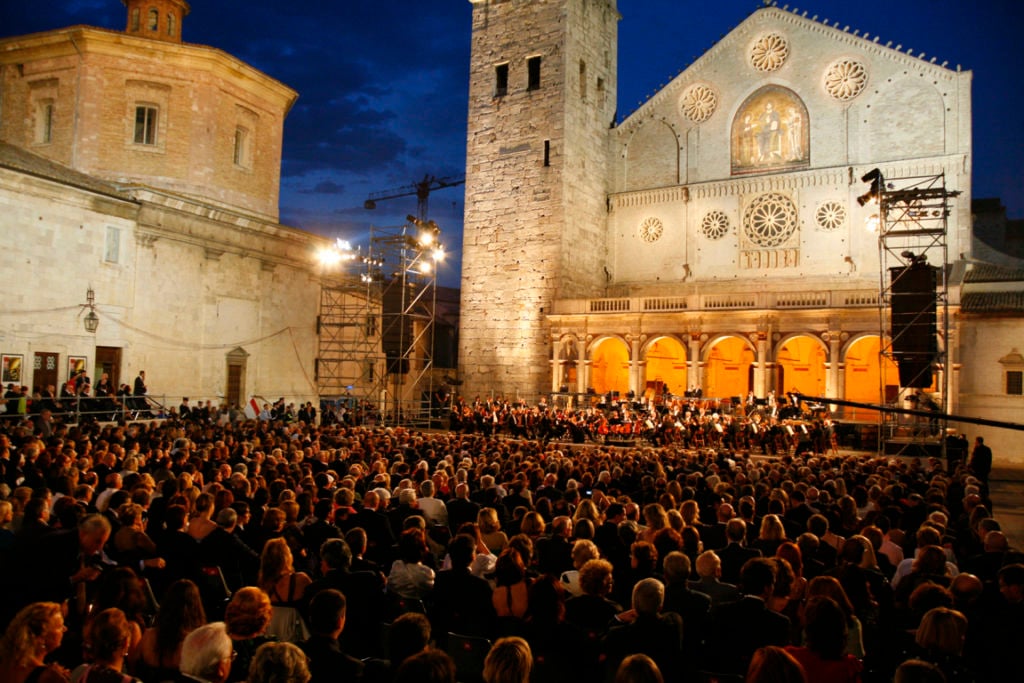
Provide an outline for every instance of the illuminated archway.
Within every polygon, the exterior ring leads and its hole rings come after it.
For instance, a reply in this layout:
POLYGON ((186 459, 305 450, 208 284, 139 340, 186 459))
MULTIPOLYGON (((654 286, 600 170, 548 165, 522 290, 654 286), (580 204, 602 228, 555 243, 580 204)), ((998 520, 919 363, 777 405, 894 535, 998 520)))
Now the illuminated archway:
MULTIPOLYGON (((857 402, 881 404, 886 403, 886 394, 890 393, 894 396, 898 394, 898 372, 896 364, 890 359, 880 355, 880 338, 876 335, 868 335, 855 340, 847 347, 844 358, 845 362, 845 400, 857 402), (883 374, 888 380, 896 383, 892 386, 882 387, 883 374)), ((878 420, 878 412, 869 409, 847 407, 844 412, 847 419, 869 421, 878 420)))
POLYGON ((629 350, 626 344, 618 338, 609 337, 597 341, 591 351, 590 386, 599 394, 617 391, 624 396, 629 390, 629 367, 630 363, 629 350))
POLYGON ((782 393, 799 393, 811 396, 825 396, 826 388, 826 373, 827 351, 818 339, 805 335, 789 338, 778 348, 776 356, 776 387, 782 393))
POLYGON ((687 361, 686 350, 682 343, 672 337, 661 337, 654 340, 647 346, 644 355, 646 362, 646 384, 641 388, 644 395, 657 392, 662 394, 667 389, 668 393, 682 394, 687 386, 687 361))
POLYGON ((735 336, 729 336, 716 341, 708 351, 705 363, 703 390, 705 397, 745 397, 751 389, 751 368, 755 359, 754 351, 746 340, 735 336))

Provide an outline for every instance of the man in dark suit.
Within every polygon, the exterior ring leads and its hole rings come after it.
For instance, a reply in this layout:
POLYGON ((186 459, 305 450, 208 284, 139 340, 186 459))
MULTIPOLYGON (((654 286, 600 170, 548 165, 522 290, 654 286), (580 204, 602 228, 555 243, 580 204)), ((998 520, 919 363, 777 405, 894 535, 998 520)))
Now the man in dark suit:
POLYGON ((755 558, 748 561, 741 570, 741 589, 744 595, 740 600, 718 606, 712 614, 712 643, 711 650, 716 671, 742 675, 747 671, 752 656, 757 649, 768 645, 783 646, 789 644, 790 619, 768 608, 767 601, 772 595, 777 570, 771 559, 755 558))
POLYGON ((714 551, 706 551, 697 558, 696 564, 699 580, 690 582, 689 587, 693 590, 708 596, 714 606, 736 600, 740 597, 737 587, 730 583, 725 583, 719 580, 721 573, 721 560, 714 551))
POLYGON ((475 522, 481 506, 470 499, 470 490, 468 484, 464 483, 458 483, 455 489, 455 497, 445 503, 448 512, 449 526, 453 533, 457 532, 458 528, 464 523, 469 522, 475 522))
POLYGON ((366 555, 368 559, 384 567, 389 567, 395 538, 387 516, 378 509, 380 505, 380 497, 373 489, 364 494, 361 508, 354 517, 354 526, 361 527, 367 534, 367 546, 366 555))
POLYGON ((722 563, 721 577, 722 581, 733 584, 738 583, 741 569, 748 560, 762 555, 761 551, 755 548, 749 548, 744 545, 746 538, 746 523, 741 519, 736 518, 729 520, 726 526, 726 546, 716 551, 722 563))
POLYGON ((205 566, 220 566, 229 589, 233 592, 244 586, 255 584, 259 565, 259 554, 247 545, 235 532, 238 520, 237 512, 231 507, 219 510, 215 520, 217 527, 202 540, 199 546, 201 562, 205 566))
POLYGON ((975 446, 973 450, 969 464, 969 468, 977 478, 987 485, 992 466, 993 458, 991 449, 984 442, 984 437, 978 436, 975 441, 975 446))
POLYGON ((451 560, 451 569, 438 572, 435 577, 430 618, 435 636, 440 646, 445 646, 448 632, 491 638, 497 618, 491 600, 492 589, 487 581, 471 574, 470 567, 476 555, 476 540, 466 534, 459 534, 452 538, 448 545, 448 553, 451 560))
MULTIPOLYGON (((308 602, 323 591, 336 590, 347 597, 348 626, 340 638, 344 651, 358 657, 379 656, 383 654, 379 648, 381 637, 381 620, 384 614, 385 600, 384 594, 385 578, 379 571, 367 570, 355 571, 353 565, 353 553, 346 541, 339 539, 328 539, 319 548, 321 578, 313 582, 304 592, 308 602)), ((310 602, 306 616, 315 634, 313 607, 310 602)))
POLYGON ((638 653, 646 654, 656 663, 665 680, 670 681, 680 680, 682 665, 683 622, 680 616, 673 612, 662 612, 665 587, 658 579, 646 578, 638 582, 632 592, 632 610, 618 617, 624 624, 610 629, 603 641, 603 648, 608 658, 606 664, 611 672, 616 670, 620 662, 627 656, 638 653))
POLYGON ((690 560, 683 552, 673 551, 666 556, 663 563, 665 583, 665 597, 662 610, 666 612, 674 612, 682 616, 684 629, 683 652, 688 672, 696 674, 703 656, 703 649, 710 624, 711 599, 707 595, 690 589, 686 582, 691 570, 690 560))
POLYGON ((350 656, 343 651, 338 638, 345 628, 347 607, 346 597, 339 590, 327 589, 314 595, 309 606, 309 624, 312 634, 309 639, 299 644, 299 648, 305 653, 308 659, 311 676, 308 683, 326 683, 330 681, 357 681, 361 679, 364 666, 361 661, 350 656))

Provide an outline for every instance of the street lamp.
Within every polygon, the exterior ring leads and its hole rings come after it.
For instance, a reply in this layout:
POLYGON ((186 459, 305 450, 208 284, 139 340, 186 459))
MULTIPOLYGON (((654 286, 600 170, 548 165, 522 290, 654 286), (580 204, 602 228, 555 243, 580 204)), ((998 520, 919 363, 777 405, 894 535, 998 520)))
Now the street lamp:
POLYGON ((95 311, 95 293, 91 286, 87 289, 87 303, 82 305, 83 309, 87 308, 88 312, 85 316, 83 321, 86 331, 93 334, 96 332, 99 324, 99 318, 95 311))

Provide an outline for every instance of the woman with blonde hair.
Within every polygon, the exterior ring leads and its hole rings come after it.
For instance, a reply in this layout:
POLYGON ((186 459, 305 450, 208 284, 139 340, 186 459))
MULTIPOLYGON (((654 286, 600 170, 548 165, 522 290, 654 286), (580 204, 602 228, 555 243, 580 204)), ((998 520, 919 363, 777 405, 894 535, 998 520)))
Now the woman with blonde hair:
POLYGON ((484 507, 479 510, 477 517, 477 524, 482 540, 490 552, 496 556, 508 545, 508 538, 504 531, 501 530, 501 525, 498 513, 496 509, 492 507, 484 507))
POLYGON ((269 597, 273 608, 271 622, 267 629, 268 634, 287 642, 296 642, 309 638, 309 633, 299 611, 299 607, 306 589, 312 582, 311 578, 303 572, 295 572, 293 564, 293 558, 290 547, 284 537, 268 540, 263 549, 258 577, 258 585, 269 597))
POLYGON ((529 645, 523 638, 512 636, 501 638, 494 643, 487 655, 484 664, 483 677, 484 683, 529 683, 533 662, 533 656, 529 645))
POLYGON ((579 570, 590 560, 600 558, 600 553, 597 547, 592 541, 585 539, 579 539, 574 542, 571 552, 574 569, 562 573, 561 580, 564 590, 572 596, 582 595, 583 591, 579 582, 579 570))
POLYGON ((755 548, 760 549, 764 557, 771 557, 775 555, 777 550, 787 539, 784 527, 779 517, 775 514, 766 514, 762 520, 758 537, 752 545, 755 548))
POLYGON ((29 680, 38 683, 66 683, 69 679, 67 671, 56 665, 46 665, 45 658, 60 646, 65 630, 62 605, 52 602, 37 602, 24 607, 9 624, 0 643, 0 681, 7 683, 24 683, 29 680))
POLYGON ((968 622, 963 613, 946 607, 937 607, 928 611, 922 619, 915 636, 916 645, 920 648, 919 658, 934 664, 942 671, 949 683, 956 683, 975 680, 974 675, 967 669, 962 655, 967 632, 968 622))
POLYGON ((214 508, 214 498, 211 494, 203 492, 199 494, 195 499, 193 507, 194 516, 190 521, 187 531, 188 534, 198 541, 201 541, 218 527, 212 519, 214 508))
POLYGON ((658 503, 651 503, 643 507, 643 517, 647 527, 641 532, 639 540, 647 541, 653 543, 654 538, 658 531, 669 527, 669 521, 667 513, 664 507, 658 503))

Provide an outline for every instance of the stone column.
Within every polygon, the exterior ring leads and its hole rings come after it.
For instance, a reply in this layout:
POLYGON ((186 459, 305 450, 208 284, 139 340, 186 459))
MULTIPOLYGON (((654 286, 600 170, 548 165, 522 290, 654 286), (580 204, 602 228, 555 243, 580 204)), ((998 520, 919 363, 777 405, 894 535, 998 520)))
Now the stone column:
POLYGON ((560 339, 555 335, 551 335, 551 374, 550 391, 553 393, 558 391, 561 383, 565 375, 565 360, 559 357, 559 351, 561 346, 560 339))
POLYGON ((690 333, 688 349, 688 373, 687 382, 689 386, 685 389, 690 389, 703 388, 703 364, 700 353, 701 352, 700 345, 701 336, 699 331, 695 331, 690 333))
POLYGON ((768 371, 767 348, 767 335, 763 332, 757 332, 750 335, 751 340, 755 341, 756 355, 753 376, 754 391, 756 396, 761 397, 765 397, 770 389, 767 375, 768 371))
POLYGON ((825 393, 827 397, 836 398, 844 398, 840 391, 840 376, 839 369, 842 365, 840 356, 841 352, 840 333, 834 329, 823 333, 823 339, 827 342, 829 349, 826 364, 826 389, 825 393))
POLYGON ((640 386, 640 374, 642 367, 642 362, 640 358, 640 353, 641 335, 628 334, 625 339, 630 343, 630 362, 629 385, 628 391, 633 391, 635 396, 639 396, 642 392, 640 386))
POLYGON ((587 356, 587 342, 579 337, 576 337, 576 370, 576 392, 580 394, 586 393, 587 389, 587 378, 585 377, 584 366, 585 360, 587 356))

